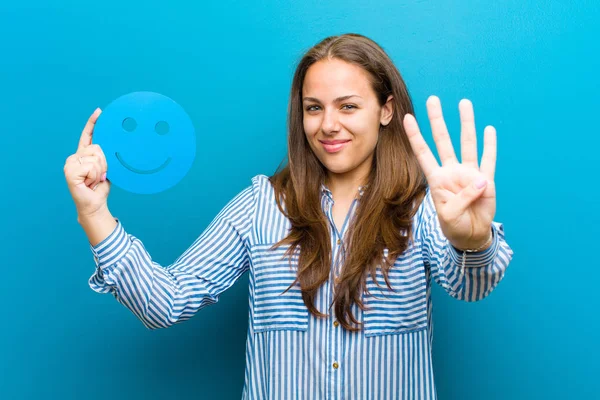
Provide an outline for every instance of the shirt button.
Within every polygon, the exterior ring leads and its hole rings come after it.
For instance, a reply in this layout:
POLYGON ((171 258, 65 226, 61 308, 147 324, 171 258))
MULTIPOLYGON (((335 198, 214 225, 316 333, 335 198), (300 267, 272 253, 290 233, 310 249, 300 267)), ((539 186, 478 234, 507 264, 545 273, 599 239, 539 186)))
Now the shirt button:
POLYGON ((333 364, 333 368, 336 369, 338 369, 339 365, 337 362, 334 362, 333 364))
POLYGON ((339 323, 336 319, 333 323, 335 327, 338 327, 339 325, 339 323))
POLYGON ((337 245, 341 245, 341 240, 339 239, 337 239, 337 245))

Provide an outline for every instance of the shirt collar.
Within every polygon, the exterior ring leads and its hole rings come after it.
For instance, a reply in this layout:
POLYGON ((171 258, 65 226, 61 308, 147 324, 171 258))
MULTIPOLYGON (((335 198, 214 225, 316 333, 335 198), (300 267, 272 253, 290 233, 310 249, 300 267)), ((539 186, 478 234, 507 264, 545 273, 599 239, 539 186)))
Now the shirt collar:
MULTIPOLYGON (((328 198, 332 200, 333 198, 332 193, 327 187, 324 183, 321 183, 321 193, 325 194, 328 198)), ((358 196, 359 198, 363 196, 365 189, 369 186, 367 185, 363 185, 358 187, 358 196)))

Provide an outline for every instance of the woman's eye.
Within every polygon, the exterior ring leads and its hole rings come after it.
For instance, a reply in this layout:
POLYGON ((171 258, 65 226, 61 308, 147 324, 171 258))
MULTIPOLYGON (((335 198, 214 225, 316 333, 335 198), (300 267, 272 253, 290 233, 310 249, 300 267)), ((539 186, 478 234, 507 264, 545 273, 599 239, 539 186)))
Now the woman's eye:
MULTIPOLYGON (((306 107, 306 111, 318 111, 320 108, 320 106, 314 105, 310 106, 308 106, 306 107)), ((349 110, 357 108, 355 105, 349 104, 345 104, 347 105, 343 105, 342 108, 344 110, 349 110)))

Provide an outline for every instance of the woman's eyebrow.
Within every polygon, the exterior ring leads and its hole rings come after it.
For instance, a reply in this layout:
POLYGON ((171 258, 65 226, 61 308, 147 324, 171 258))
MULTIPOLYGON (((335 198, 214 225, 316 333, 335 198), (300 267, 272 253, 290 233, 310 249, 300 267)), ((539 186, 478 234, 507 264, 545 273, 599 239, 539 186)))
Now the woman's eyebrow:
MULTIPOLYGON (((353 97, 357 97, 362 99, 362 97, 357 95, 351 94, 353 95, 348 95, 339 97, 334 100, 334 104, 335 103, 341 102, 353 97)), ((311 101, 319 103, 321 102, 317 99, 313 97, 305 97, 304 96, 303 101, 311 101)))

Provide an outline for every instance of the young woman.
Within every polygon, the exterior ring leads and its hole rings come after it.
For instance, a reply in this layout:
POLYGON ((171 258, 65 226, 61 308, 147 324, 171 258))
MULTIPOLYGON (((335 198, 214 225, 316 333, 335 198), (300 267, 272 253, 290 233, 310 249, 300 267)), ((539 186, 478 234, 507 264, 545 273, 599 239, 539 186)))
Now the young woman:
POLYGON ((230 201, 191 246, 169 266, 157 265, 143 246, 107 209, 110 182, 105 179, 106 161, 99 146, 92 144, 92 132, 99 110, 92 115, 82 133, 78 151, 67 159, 64 173, 78 212, 78 221, 87 234, 97 267, 88 284, 98 293, 112 293, 118 301, 131 310, 149 329, 164 328, 189 319, 204 307, 211 304, 245 272, 249 272, 249 322, 243 399, 436 399, 432 364, 431 277, 454 298, 473 302, 488 296, 500 282, 514 253, 504 239, 503 224, 493 221, 496 207, 495 185, 496 139, 493 127, 485 128, 484 150, 480 166, 478 162, 473 110, 470 101, 460 101, 462 158, 458 163, 436 96, 428 99, 427 109, 442 166, 437 162, 420 133, 406 85, 387 54, 373 41, 356 33, 327 38, 308 51, 299 64, 294 75, 289 106, 288 164, 273 176, 256 175, 249 185, 230 201))

